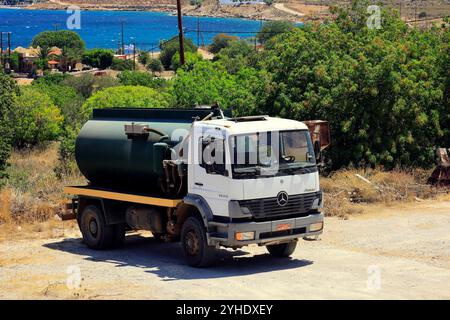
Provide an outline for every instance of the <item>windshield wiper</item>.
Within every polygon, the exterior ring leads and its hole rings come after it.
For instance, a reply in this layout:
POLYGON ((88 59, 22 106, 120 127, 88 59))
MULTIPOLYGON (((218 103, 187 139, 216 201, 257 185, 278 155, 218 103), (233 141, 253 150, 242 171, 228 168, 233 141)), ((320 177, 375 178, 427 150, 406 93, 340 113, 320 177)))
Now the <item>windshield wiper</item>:
POLYGON ((297 164, 296 166, 292 166, 280 167, 280 170, 285 170, 291 173, 294 173, 299 171, 308 173, 312 173, 311 167, 312 169, 315 165, 312 164, 308 165, 301 165, 297 164))

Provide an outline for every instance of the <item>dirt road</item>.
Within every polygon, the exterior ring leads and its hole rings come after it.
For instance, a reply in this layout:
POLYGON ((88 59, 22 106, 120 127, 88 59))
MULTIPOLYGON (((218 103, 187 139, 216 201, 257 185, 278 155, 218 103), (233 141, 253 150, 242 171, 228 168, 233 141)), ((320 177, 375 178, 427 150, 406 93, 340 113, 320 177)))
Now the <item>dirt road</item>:
POLYGON ((149 235, 145 237, 134 235, 128 235, 124 249, 102 252, 89 250, 80 241, 78 232, 65 227, 64 236, 50 239, 8 241, 0 243, 0 299, 32 298, 113 299, 139 298, 150 299, 242 299, 326 299, 333 298, 392 299, 450 298, 450 202, 426 202, 390 209, 368 208, 367 213, 345 220, 326 218, 326 231, 319 241, 300 241, 292 259, 276 259, 267 255, 264 247, 251 247, 236 251, 221 251, 221 262, 216 267, 208 269, 193 269, 184 264, 178 244, 159 244, 149 235))
POLYGON ((287 8, 284 3, 275 3, 274 6, 277 9, 288 13, 291 14, 299 16, 304 16, 304 14, 298 11, 287 8))

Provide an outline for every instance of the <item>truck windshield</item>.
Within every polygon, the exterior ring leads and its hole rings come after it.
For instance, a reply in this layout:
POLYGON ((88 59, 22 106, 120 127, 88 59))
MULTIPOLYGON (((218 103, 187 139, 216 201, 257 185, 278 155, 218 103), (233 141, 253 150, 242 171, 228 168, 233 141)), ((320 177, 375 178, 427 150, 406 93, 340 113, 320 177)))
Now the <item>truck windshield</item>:
POLYGON ((233 177, 237 179, 242 178, 266 177, 284 175, 288 175, 312 172, 316 165, 315 158, 310 136, 308 130, 288 130, 290 131, 268 132, 255 133, 249 134, 232 136, 230 140, 231 162, 233 177))

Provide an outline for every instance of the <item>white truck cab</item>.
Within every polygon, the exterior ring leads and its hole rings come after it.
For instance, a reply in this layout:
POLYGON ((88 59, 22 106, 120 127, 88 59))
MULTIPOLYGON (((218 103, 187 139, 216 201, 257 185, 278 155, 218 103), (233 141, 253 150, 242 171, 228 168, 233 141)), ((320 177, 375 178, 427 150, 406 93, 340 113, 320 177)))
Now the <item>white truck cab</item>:
MULTIPOLYGON (((207 206, 214 216, 209 223, 212 231, 207 234, 208 244, 214 246, 239 247, 253 243, 296 247, 293 244, 298 238, 321 234, 323 227, 323 215, 320 211, 323 205, 323 201, 319 183, 319 176, 310 135, 308 128, 304 123, 291 120, 261 116, 211 120, 194 122, 189 136, 188 159, 188 197, 196 198, 207 206)), ((287 255, 294 250, 285 250, 282 254, 287 255)))

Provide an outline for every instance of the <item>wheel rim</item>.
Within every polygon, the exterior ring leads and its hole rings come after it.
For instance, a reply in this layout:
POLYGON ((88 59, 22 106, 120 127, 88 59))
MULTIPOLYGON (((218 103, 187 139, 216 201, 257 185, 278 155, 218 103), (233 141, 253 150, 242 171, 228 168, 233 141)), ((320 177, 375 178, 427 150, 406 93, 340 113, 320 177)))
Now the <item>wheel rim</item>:
POLYGON ((98 226, 97 221, 93 218, 89 221, 88 228, 88 229, 92 237, 96 238, 98 233, 98 226))
POLYGON ((195 232, 191 230, 191 231, 188 232, 185 237, 185 247, 186 251, 189 255, 194 256, 198 254, 200 249, 200 242, 195 232))

